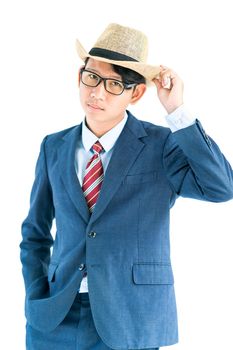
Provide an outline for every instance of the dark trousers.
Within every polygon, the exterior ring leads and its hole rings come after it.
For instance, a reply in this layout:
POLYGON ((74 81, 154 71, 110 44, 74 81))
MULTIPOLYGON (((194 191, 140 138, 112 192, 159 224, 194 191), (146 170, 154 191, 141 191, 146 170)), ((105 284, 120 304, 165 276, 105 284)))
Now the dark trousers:
MULTIPOLYGON (((93 320, 90 306, 88 293, 81 293, 78 294, 72 307, 63 322, 51 333, 42 333, 34 329, 28 325, 26 327, 26 349, 29 350, 99 350, 113 350, 103 343, 98 334, 95 328, 93 320)), ((154 348, 152 349, 145 349, 148 350, 159 350, 154 348)))

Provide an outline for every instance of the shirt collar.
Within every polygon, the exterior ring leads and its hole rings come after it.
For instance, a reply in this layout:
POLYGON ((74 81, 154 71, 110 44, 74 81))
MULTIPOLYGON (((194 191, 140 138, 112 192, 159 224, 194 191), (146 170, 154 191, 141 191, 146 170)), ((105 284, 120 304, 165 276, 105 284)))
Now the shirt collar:
POLYGON ((125 115, 123 119, 113 128, 101 137, 99 138, 94 134, 92 132, 86 125, 85 120, 82 123, 82 142, 85 149, 88 152, 96 141, 99 140, 105 151, 106 152, 108 152, 114 145, 124 127, 128 117, 127 113, 125 113, 125 115))

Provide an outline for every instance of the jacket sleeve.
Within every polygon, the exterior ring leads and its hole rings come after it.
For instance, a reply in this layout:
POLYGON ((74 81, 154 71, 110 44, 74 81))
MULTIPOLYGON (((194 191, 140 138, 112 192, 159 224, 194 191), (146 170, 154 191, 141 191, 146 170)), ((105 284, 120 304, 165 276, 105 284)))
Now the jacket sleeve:
POLYGON ((42 142, 39 156, 36 165, 35 178, 30 197, 30 207, 28 215, 22 225, 22 241, 20 245, 21 251, 20 256, 23 269, 23 273, 26 290, 36 280, 47 275, 47 268, 50 258, 50 249, 53 244, 53 239, 51 233, 52 222, 54 217, 54 210, 51 186, 50 185, 47 172, 45 149, 46 137, 42 142))
POLYGON ((223 202, 233 198, 233 172, 230 165, 214 141, 208 137, 204 131, 200 122, 197 119, 195 124, 191 126, 169 134, 164 147, 163 160, 168 179, 172 187, 176 194, 181 196, 186 197, 215 202, 223 202))

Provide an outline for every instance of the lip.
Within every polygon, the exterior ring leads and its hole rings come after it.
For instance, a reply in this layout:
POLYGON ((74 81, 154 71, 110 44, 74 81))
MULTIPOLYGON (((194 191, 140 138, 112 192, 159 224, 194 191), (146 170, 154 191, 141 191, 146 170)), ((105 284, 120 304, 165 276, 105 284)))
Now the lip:
POLYGON ((99 106, 95 104, 87 103, 87 106, 92 109, 97 110, 99 110, 103 111, 104 109, 99 106))

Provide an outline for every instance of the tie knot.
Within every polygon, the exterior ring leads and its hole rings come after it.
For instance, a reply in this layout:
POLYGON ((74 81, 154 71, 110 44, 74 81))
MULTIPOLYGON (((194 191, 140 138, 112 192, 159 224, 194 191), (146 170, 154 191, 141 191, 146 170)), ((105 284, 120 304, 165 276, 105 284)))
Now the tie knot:
POLYGON ((92 147, 93 151, 96 153, 100 154, 100 153, 103 149, 103 147, 98 140, 92 147))

